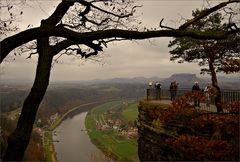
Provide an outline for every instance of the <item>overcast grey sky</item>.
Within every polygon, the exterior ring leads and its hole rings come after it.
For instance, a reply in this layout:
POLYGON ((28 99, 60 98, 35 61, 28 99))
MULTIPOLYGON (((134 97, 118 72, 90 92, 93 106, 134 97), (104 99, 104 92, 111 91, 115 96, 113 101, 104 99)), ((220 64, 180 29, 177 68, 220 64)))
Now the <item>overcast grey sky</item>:
MULTIPOLYGON (((109 45, 107 49, 104 50, 103 61, 99 63, 95 62, 78 60, 67 57, 64 57, 59 60, 64 63, 55 64, 51 72, 51 81, 62 80, 78 80, 101 79, 119 77, 134 77, 139 76, 150 77, 154 76, 167 77, 174 73, 192 73, 199 74, 200 70, 199 66, 195 63, 187 63, 181 64, 170 62, 169 58, 170 58, 169 49, 167 46, 170 38, 160 38, 148 40, 135 42, 127 41, 114 43, 114 45, 109 45)), ((192 10, 196 8, 201 8, 205 4, 203 0, 165 0, 167 1, 159 0, 146 0, 138 2, 144 6, 137 10, 139 10, 137 14, 142 15, 138 18, 148 27, 158 27, 161 19, 164 18, 164 24, 173 27, 178 26, 181 17, 190 18, 192 10)), ((37 58, 28 59, 26 60, 27 55, 15 57, 15 61, 5 62, 1 65, 1 78, 14 80, 21 79, 33 79, 35 75, 36 63, 37 58)), ((34 1, 24 10, 23 17, 19 24, 22 29, 26 28, 28 24, 32 24, 35 26, 39 26, 41 20, 48 17, 53 11, 58 1, 52 1, 40 0, 38 1, 34 1)), ((215 0, 211 3, 216 3, 220 1, 215 0)), ((12 60, 12 54, 8 60, 12 60)))

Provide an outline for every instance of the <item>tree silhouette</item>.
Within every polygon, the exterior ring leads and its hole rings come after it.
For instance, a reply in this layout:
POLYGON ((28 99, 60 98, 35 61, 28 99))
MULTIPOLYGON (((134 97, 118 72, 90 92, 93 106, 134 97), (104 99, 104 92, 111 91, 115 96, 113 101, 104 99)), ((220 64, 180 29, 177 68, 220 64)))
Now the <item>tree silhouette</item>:
POLYGON ((0 34, 6 36, 12 33, 17 31, 18 29, 18 27, 14 22, 18 20, 20 16, 24 13, 23 12, 20 7, 24 5, 24 2, 15 1, 5 0, 1 0, 0 3, 1 16, 0 19, 0 34))
MULTIPOLYGON (((199 66, 204 67, 201 69, 201 73, 206 73, 204 72, 210 73, 213 87, 215 91, 215 104, 219 113, 223 111, 221 99, 221 93, 217 78, 216 72, 220 72, 227 68, 223 68, 224 63, 228 62, 228 60, 233 60, 240 57, 240 37, 239 33, 235 33, 237 34, 232 35, 226 39, 220 40, 198 40, 187 37, 181 38, 177 38, 170 42, 169 47, 176 47, 170 51, 171 55, 171 61, 178 60, 179 63, 188 62, 198 62, 199 66)), ((221 13, 214 13, 209 16, 202 19, 196 23, 192 24, 189 28, 195 30, 210 31, 215 31, 229 28, 236 25, 229 22, 224 23, 224 18, 221 13)), ((199 10, 193 11, 193 16, 196 17, 201 13, 199 10)), ((235 68, 230 72, 237 72, 235 68)))
MULTIPOLYGON (((62 0, 58 5, 52 15, 51 15, 46 19, 41 21, 41 26, 39 27, 29 29, 9 37, 1 41, 1 62, 14 48, 18 47, 27 42, 37 39, 37 45, 38 61, 35 79, 32 88, 23 105, 21 114, 18 121, 17 126, 13 133, 8 137, 8 147, 3 159, 6 161, 21 161, 29 141, 35 118, 39 105, 43 98, 49 83, 49 79, 53 58, 56 55, 60 53, 68 53, 68 50, 72 54, 81 56, 83 58, 88 58, 92 56, 95 56, 105 48, 109 42, 125 39, 131 40, 134 39, 146 39, 156 37, 182 37, 187 36, 199 39, 222 39, 234 33, 239 32, 239 29, 229 30, 215 31, 211 33, 199 31, 194 31, 182 28, 180 29, 173 29, 150 31, 139 31, 137 26, 138 20, 131 18, 138 6, 134 6, 132 0, 94 0, 90 1, 84 0, 62 0), (130 23, 134 24, 130 27, 130 23)), ((228 1, 209 9, 210 12, 200 15, 200 19, 221 8, 227 5, 239 1, 228 1)), ((199 20, 193 20, 190 24, 194 22, 199 20)), ((185 23, 189 25, 189 21, 185 23)))

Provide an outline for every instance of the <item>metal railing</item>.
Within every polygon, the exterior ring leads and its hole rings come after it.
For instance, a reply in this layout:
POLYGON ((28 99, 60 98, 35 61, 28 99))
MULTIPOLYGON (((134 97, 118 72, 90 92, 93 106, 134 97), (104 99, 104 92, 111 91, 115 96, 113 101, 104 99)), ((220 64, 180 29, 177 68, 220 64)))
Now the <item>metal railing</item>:
MULTIPOLYGON (((147 100, 171 100, 171 94, 170 90, 166 89, 160 89, 151 88, 147 89, 147 100)), ((238 101, 240 101, 240 89, 238 90, 222 89, 221 92, 222 103, 225 104, 229 104, 238 101)), ((209 98, 204 101, 201 101, 200 104, 201 109, 207 110, 209 111, 216 112, 217 110, 215 104, 215 102, 214 95, 210 95, 209 98)), ((188 93, 193 91, 190 89, 179 89, 175 92, 176 94, 175 98, 173 98, 173 100, 178 98, 188 93)), ((203 96, 205 95, 203 89, 201 92, 203 96)), ((194 98, 192 98, 192 103, 194 102, 194 98)))
POLYGON ((148 89, 147 90, 147 100, 161 100, 162 98, 162 93, 161 95, 162 91, 163 90, 154 88, 150 88, 148 89))

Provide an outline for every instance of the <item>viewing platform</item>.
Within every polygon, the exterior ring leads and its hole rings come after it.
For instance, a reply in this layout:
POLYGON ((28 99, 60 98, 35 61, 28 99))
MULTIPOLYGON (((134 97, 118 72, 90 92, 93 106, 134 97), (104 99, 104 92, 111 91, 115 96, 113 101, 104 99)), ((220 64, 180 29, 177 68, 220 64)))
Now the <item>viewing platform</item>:
MULTIPOLYGON (((185 88, 183 89, 179 89, 176 91, 176 95, 174 100, 171 100, 171 95, 170 90, 166 89, 160 89, 152 88, 148 88, 146 91, 146 100, 152 103, 157 103, 170 104, 175 100, 176 100, 181 97, 192 92, 192 90, 190 89, 185 88)), ((225 104, 230 104, 234 102, 240 102, 240 90, 224 89, 220 91, 222 92, 221 93, 222 103, 225 104)), ((208 101, 209 104, 207 104, 207 98, 204 96, 206 95, 203 90, 199 92, 201 93, 200 94, 203 98, 204 99, 200 100, 200 107, 196 107, 196 108, 213 112, 217 112, 217 109, 215 105, 214 95, 209 96, 208 101)), ((194 105, 194 98, 192 98, 192 99, 190 102, 191 105, 194 105)), ((226 110, 223 111, 226 112, 226 110)))
MULTIPOLYGON (((215 113, 217 110, 214 104, 214 96, 210 96, 210 102, 209 106, 203 98, 201 101, 199 107, 194 107, 194 98, 189 98, 192 92, 191 89, 177 89, 175 102, 170 100, 170 91, 165 89, 159 89, 151 88, 146 90, 147 95, 145 100, 140 101, 138 109, 138 136, 139 134, 138 143, 138 153, 140 161, 239 161, 239 112, 240 90, 222 90, 221 95, 224 109, 223 113, 215 113), (185 101, 183 95, 188 94, 188 99, 185 101), (232 106, 226 107, 227 106, 235 102, 238 104, 232 104, 232 106)), ((200 91, 199 95, 204 97, 204 93, 200 91)))

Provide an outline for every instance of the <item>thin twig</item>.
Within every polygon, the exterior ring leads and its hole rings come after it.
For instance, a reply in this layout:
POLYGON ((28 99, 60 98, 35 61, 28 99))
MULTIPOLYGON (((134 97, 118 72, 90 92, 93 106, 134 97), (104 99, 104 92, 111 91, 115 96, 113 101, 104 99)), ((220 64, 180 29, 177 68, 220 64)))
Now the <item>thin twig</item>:
POLYGON ((160 22, 160 25, 158 25, 162 28, 165 28, 170 30, 174 30, 176 29, 166 26, 162 25, 162 23, 164 19, 163 17, 160 22))

